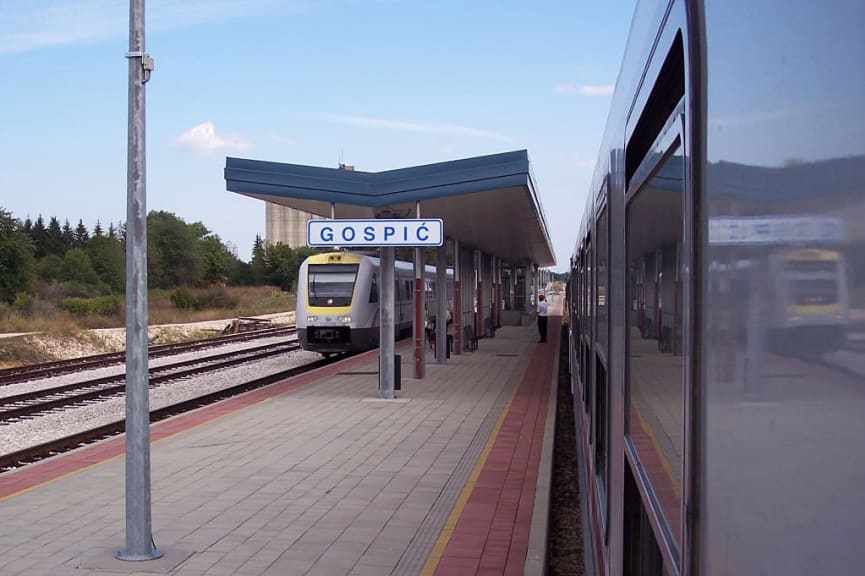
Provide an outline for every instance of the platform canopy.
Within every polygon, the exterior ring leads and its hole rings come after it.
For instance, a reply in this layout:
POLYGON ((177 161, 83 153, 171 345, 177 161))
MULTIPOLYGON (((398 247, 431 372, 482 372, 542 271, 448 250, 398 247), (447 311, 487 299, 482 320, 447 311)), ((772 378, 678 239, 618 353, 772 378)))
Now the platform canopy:
POLYGON ((337 219, 394 218, 416 218, 416 203, 420 202, 420 218, 441 218, 444 223, 444 235, 465 245, 513 263, 530 262, 542 267, 553 266, 555 261, 543 210, 534 185, 527 152, 522 150, 379 172, 369 172, 309 166, 227 157, 225 171, 226 186, 229 191, 329 218, 334 205, 337 219))

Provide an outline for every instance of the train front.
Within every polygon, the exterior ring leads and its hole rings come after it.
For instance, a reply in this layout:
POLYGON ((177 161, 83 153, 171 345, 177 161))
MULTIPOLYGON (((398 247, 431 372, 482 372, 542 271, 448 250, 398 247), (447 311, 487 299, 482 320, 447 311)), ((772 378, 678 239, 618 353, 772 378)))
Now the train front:
POLYGON ((299 273, 296 313, 298 337, 302 347, 306 350, 327 354, 364 351, 377 346, 378 328, 374 323, 377 318, 378 303, 375 271, 369 259, 359 255, 347 253, 328 253, 310 256, 302 263, 299 273))

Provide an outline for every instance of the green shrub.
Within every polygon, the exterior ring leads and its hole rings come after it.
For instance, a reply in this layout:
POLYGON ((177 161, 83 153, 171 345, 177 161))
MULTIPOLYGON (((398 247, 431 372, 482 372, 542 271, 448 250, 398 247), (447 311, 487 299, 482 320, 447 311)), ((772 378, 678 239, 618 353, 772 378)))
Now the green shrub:
POLYGON ((170 294, 170 299, 175 308, 186 310, 223 309, 235 309, 238 305, 239 299, 231 294, 223 288, 215 288, 193 292, 184 288, 179 288, 170 294))
POLYGON ((229 294, 228 291, 222 288, 213 288, 204 291, 199 295, 197 300, 198 304, 198 309, 214 308, 223 309, 233 309, 237 307, 239 299, 229 294))
POLYGON ((174 306, 179 309, 185 310, 200 309, 196 298, 188 289, 180 288, 171 293, 170 298, 171 301, 174 306))
POLYGON ((23 292, 18 292, 15 296, 12 306, 16 312, 26 315, 31 314, 34 310, 35 306, 37 302, 37 298, 31 294, 23 292))
POLYGON ((122 306, 121 299, 117 296, 105 296, 94 298, 82 298, 74 297, 64 298, 60 304, 60 308, 78 317, 99 316, 109 317, 115 315, 121 310, 122 306))

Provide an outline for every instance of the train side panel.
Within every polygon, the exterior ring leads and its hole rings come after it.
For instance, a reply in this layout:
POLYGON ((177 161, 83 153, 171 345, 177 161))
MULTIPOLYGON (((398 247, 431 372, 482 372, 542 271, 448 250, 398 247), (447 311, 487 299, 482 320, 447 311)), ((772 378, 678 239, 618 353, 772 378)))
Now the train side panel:
POLYGON ((859 535, 865 532, 865 450, 860 449, 865 429, 865 230, 865 118, 860 109, 865 97, 865 42, 857 31, 865 25, 865 3, 843 0, 826 7, 804 3, 675 0, 638 2, 586 207, 569 267, 569 353, 579 453, 588 574, 686 575, 859 573, 859 535))

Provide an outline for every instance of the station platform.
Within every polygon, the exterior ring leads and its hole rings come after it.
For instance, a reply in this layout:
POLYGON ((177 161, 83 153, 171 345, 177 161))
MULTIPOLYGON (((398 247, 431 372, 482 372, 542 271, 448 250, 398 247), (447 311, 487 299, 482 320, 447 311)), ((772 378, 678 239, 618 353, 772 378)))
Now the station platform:
POLYGON ((538 343, 537 325, 501 327, 493 338, 481 339, 475 352, 451 356, 446 365, 438 365, 428 348, 426 378, 413 380, 412 349, 407 342, 396 345, 402 360, 402 388, 393 400, 378 399, 378 351, 372 351, 151 426, 151 511, 153 540, 163 557, 139 562, 114 558, 126 545, 124 437, 106 440, 0 476, 0 575, 139 575, 216 576, 239 575, 397 575, 544 574, 545 565, 561 317, 551 312, 547 344, 538 343))

